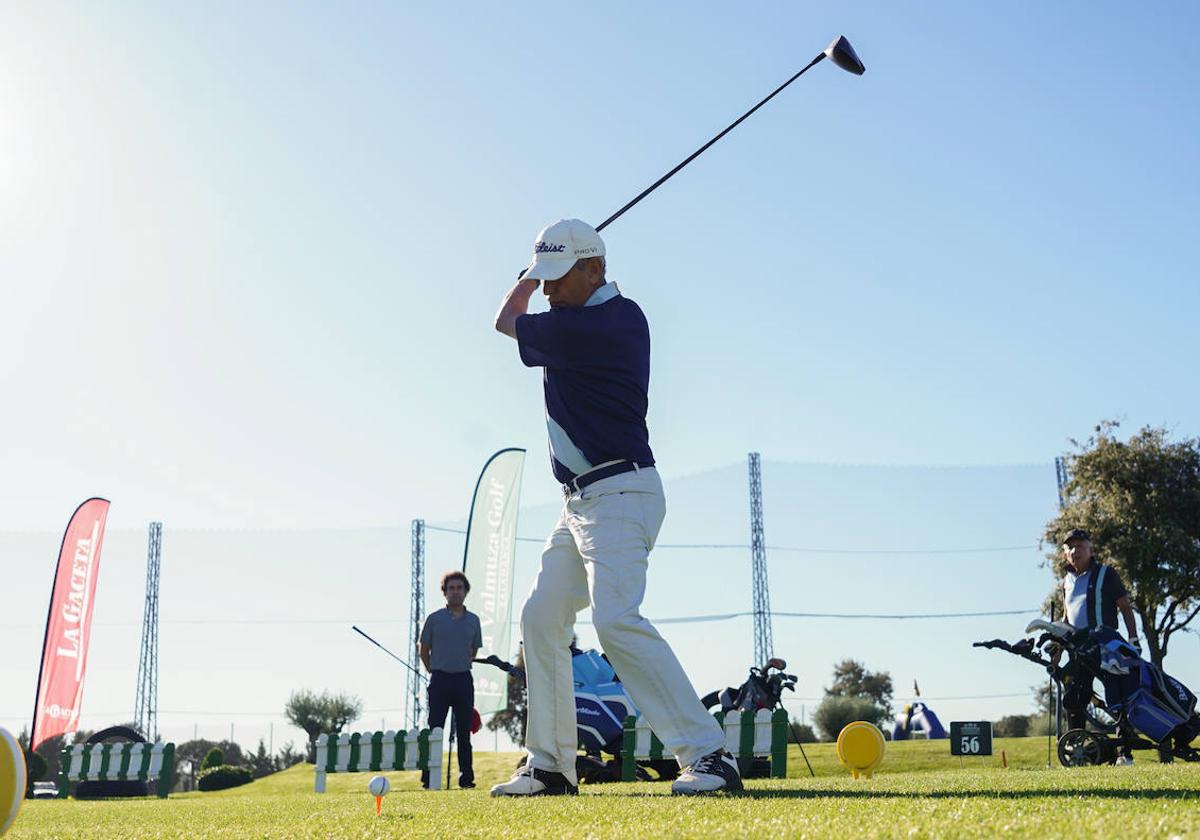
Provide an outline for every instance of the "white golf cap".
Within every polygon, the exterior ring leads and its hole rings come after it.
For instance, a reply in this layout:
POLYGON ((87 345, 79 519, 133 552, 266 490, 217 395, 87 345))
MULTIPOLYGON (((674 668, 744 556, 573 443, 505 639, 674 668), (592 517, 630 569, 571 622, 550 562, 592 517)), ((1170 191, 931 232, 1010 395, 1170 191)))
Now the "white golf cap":
POLYGON ((592 226, 578 219, 562 219, 545 227, 535 239, 533 260, 521 275, 520 279, 557 280, 567 273, 577 260, 605 256, 605 246, 600 236, 592 226))

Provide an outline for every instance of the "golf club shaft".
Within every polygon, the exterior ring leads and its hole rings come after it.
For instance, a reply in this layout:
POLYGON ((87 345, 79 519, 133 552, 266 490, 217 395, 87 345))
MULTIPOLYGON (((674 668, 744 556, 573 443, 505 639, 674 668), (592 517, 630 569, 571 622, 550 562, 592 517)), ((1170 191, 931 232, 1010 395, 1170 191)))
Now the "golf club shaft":
POLYGON ((786 709, 781 700, 778 706, 784 710, 788 718, 789 728, 795 740, 810 773, 810 776, 815 777, 815 773, 809 760, 800 737, 800 734, 790 714, 786 709))
POLYGON ((595 228, 598 233, 642 200, 724 136, 820 61, 826 57, 826 52, 821 52, 811 62, 768 95, 749 110, 638 195, 595 228))
POLYGON ((405 667, 423 679, 428 679, 425 675, 417 669, 393 653, 376 640, 356 626, 352 625, 352 629, 357 632, 405 667))

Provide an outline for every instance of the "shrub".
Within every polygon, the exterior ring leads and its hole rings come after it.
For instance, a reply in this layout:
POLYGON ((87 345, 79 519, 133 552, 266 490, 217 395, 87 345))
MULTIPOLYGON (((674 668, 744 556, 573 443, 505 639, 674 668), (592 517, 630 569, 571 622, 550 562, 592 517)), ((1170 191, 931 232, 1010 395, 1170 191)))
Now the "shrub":
POLYGON ((220 765, 202 771, 199 775, 197 786, 200 791, 216 791, 236 787, 253 781, 252 773, 248 768, 229 765, 220 765))
MULTIPOLYGON (((1034 714, 1029 716, 1029 729, 1027 734, 1030 736, 1046 736, 1053 733, 1054 722, 1044 714, 1034 714)), ((1064 732, 1066 727, 1066 722, 1064 718, 1064 732)))
POLYGON ((996 737, 1024 737, 1029 734, 1030 724, 1030 716, 1024 715, 1008 715, 994 722, 993 730, 996 737))
POLYGON ((201 771, 221 766, 225 764, 225 758, 224 753, 221 749, 214 747, 207 752, 201 764, 201 771))
POLYGON ((843 728, 849 723, 861 720, 877 725, 886 715, 886 711, 880 708, 872 698, 864 696, 847 697, 843 696, 826 696, 813 714, 813 719, 825 740, 835 740, 843 728))
POLYGON ((811 725, 799 723, 792 719, 789 731, 789 743, 814 743, 818 740, 813 728, 811 725))

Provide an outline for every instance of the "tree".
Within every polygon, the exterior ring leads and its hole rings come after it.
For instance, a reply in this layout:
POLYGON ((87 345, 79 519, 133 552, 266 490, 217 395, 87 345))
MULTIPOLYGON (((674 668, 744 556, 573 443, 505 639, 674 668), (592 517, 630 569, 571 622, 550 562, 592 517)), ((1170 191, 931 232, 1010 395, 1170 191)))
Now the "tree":
POLYGON ((1028 735, 1030 724, 1030 715, 1010 715, 1005 716, 994 722, 993 729, 995 737, 1024 737, 1028 735))
POLYGON ((296 750, 292 741, 287 741, 281 748, 276 760, 277 769, 286 769, 304 760, 304 754, 296 750))
POLYGON ((812 726, 800 722, 794 718, 791 718, 788 736, 789 743, 813 743, 818 740, 816 735, 812 726))
MULTIPOLYGON (((486 727, 492 731, 503 731, 519 746, 524 747, 527 718, 527 697, 525 681, 514 676, 510 673, 507 680, 507 708, 493 714, 487 722, 486 727)), ((514 662, 515 666, 524 670, 523 646, 518 651, 514 662)))
POLYGON ((38 753, 25 747, 23 751, 26 768, 25 798, 33 798, 34 783, 47 778, 46 773, 47 767, 45 759, 38 753))
POLYGON ((834 679, 832 685, 825 690, 827 696, 855 697, 862 696, 872 699, 886 716, 890 716, 893 693, 892 681, 889 672, 873 673, 867 670, 863 664, 851 659, 846 659, 834 665, 834 679))
POLYGON ((214 745, 223 752, 224 764, 235 766, 241 766, 246 763, 243 751, 239 745, 234 742, 227 740, 221 740, 214 745))
POLYGON ((176 765, 176 773, 181 789, 187 790, 195 788, 203 759, 215 747, 223 752, 226 763, 234 766, 244 764, 244 757, 240 746, 234 742, 224 740, 217 743, 206 739, 195 739, 178 744, 175 751, 176 765))
POLYGON ((813 719, 825 740, 835 740, 840 732, 847 724, 857 721, 866 721, 878 726, 884 722, 888 712, 881 709, 872 698, 864 695, 851 696, 827 695, 813 712, 813 719))
POLYGON ((1055 706, 1054 690, 1050 682, 1044 682, 1037 685, 1033 686, 1035 710, 1034 715, 1044 717, 1050 717, 1053 713, 1055 706))
POLYGON ((867 670, 863 664, 851 659, 845 659, 835 665, 832 685, 824 691, 826 696, 814 712, 813 717, 817 727, 827 739, 835 739, 845 725, 856 720, 864 720, 880 726, 884 725, 892 716, 891 705, 893 690, 890 674, 886 672, 874 673, 867 670))
POLYGON ((225 756, 223 751, 217 747, 213 747, 206 754, 201 764, 201 771, 220 766, 225 764, 225 756))
POLYGON ((354 696, 326 691, 319 693, 306 689, 292 692, 285 706, 285 714, 290 721, 309 735, 308 750, 309 759, 315 762, 316 742, 320 734, 338 734, 346 725, 360 717, 362 708, 362 701, 354 696))
POLYGON ((1050 681, 1045 681, 1031 686, 1032 696, 1035 711, 1026 717, 1027 721, 1027 728, 1026 735, 1032 736, 1039 735, 1045 735, 1053 731, 1055 727, 1055 699, 1054 688, 1050 681))
POLYGON ((55 736, 42 742, 37 750, 33 751, 29 750, 30 736, 29 728, 25 727, 18 733, 17 740, 26 756, 27 771, 31 771, 33 767, 32 762, 41 762, 41 775, 33 781, 56 778, 60 771, 60 763, 59 756, 65 740, 62 735, 55 736), (30 756, 31 752, 39 757, 35 759, 30 756))
POLYGON ((56 735, 40 743, 35 751, 46 761, 45 779, 57 779, 61 771, 61 752, 67 746, 66 739, 63 735, 56 735))
MULTIPOLYGON (((1090 532, 1096 558, 1116 569, 1128 587, 1133 608, 1140 618, 1147 652, 1154 663, 1161 666, 1173 634, 1184 629, 1200 612, 1200 439, 1170 440, 1166 428, 1144 427, 1125 442, 1116 439, 1117 423, 1108 420, 1095 428, 1094 435, 1082 444, 1072 441, 1078 452, 1065 456, 1069 479, 1064 492, 1064 504, 1058 515, 1046 524, 1044 540, 1055 549, 1049 564, 1060 579, 1066 567, 1060 548, 1063 533, 1077 526, 1090 532)), ((1061 610, 1061 590, 1057 596, 1061 610)))
POLYGON ((264 739, 260 738, 256 751, 248 756, 246 760, 254 778, 259 778, 273 773, 280 768, 275 758, 268 751, 264 739))

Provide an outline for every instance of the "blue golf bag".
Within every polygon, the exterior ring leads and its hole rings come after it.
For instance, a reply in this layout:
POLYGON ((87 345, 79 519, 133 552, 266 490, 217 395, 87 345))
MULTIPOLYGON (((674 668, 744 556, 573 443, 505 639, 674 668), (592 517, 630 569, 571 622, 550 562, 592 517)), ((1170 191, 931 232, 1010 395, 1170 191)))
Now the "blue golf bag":
POLYGON ((1150 662, 1142 660, 1134 648, 1109 627, 1099 627, 1089 631, 1088 643, 1097 647, 1100 679, 1104 686, 1105 704, 1110 714, 1117 719, 1122 715, 1138 731, 1155 742, 1174 741, 1187 745, 1200 734, 1200 718, 1196 714, 1197 696, 1185 685, 1150 662))
MULTIPOLYGON (((572 656, 578 743, 584 754, 578 756, 576 763, 577 776, 581 782, 596 783, 621 780, 621 750, 623 746, 623 727, 626 716, 637 716, 639 712, 610 664, 600 651, 581 650, 573 645, 569 648, 572 656)), ((641 781, 675 779, 680 769, 674 758, 638 761, 636 776, 641 781)), ((526 680, 523 669, 493 656, 473 661, 497 667, 521 681, 526 680)))
POLYGON ((639 714, 636 707, 621 683, 617 680, 615 672, 609 663, 598 651, 573 649, 572 654, 578 739, 581 747, 586 753, 597 756, 604 752, 615 755, 620 753, 623 735, 623 726, 626 716, 639 714))

